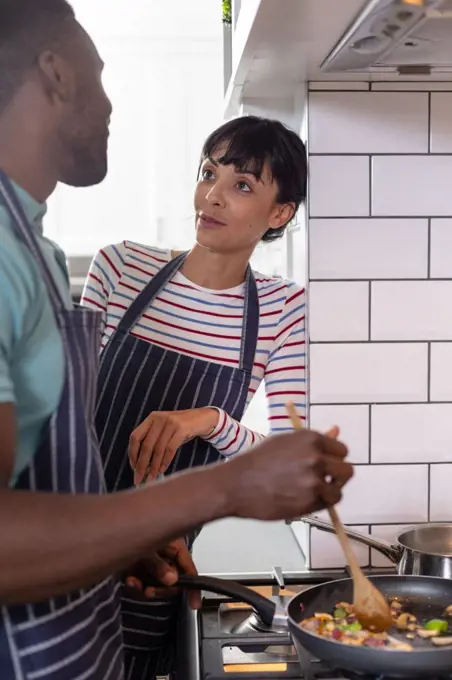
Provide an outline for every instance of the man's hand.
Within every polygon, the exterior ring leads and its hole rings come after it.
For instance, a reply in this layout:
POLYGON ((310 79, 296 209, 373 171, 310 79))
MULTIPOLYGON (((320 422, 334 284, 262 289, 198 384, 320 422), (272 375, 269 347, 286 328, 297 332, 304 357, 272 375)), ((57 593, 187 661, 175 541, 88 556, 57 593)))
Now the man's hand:
MULTIPOLYGON (((125 580, 126 585, 137 593, 141 593, 147 600, 156 597, 164 597, 174 594, 180 573, 196 575, 197 571, 184 539, 176 539, 163 549, 156 552, 149 558, 140 562, 135 569, 129 570, 125 580), (146 573, 167 587, 160 588, 146 585, 146 573)), ((190 590, 187 595, 191 609, 199 609, 201 602, 201 595, 199 591, 190 590)))
POLYGON ((188 410, 153 412, 135 429, 130 437, 129 448, 129 455, 130 463, 134 471, 134 484, 139 484, 145 479, 147 474, 152 479, 165 472, 175 456, 178 449, 185 443, 198 436, 208 436, 215 428, 218 422, 218 411, 213 408, 206 407, 188 410))
POLYGON ((216 471, 217 483, 224 491, 229 505, 228 514, 248 518, 263 520, 288 520, 335 505, 341 498, 341 490, 353 475, 353 467, 345 460, 348 451, 345 446, 332 437, 338 432, 333 430, 327 435, 322 435, 310 430, 304 430, 297 432, 269 437, 245 454, 239 455, 216 471))

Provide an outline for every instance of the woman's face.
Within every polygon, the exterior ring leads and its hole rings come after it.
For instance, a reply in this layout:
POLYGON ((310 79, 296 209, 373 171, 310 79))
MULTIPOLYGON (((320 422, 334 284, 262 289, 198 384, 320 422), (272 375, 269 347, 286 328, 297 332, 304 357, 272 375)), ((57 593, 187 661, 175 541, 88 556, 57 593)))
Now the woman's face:
POLYGON ((277 228, 283 226, 293 216, 293 208, 290 204, 283 205, 276 202, 278 188, 272 178, 268 167, 264 167, 262 175, 259 179, 250 173, 237 171, 234 165, 222 165, 218 160, 225 153, 220 148, 213 158, 206 158, 201 166, 198 184, 195 191, 194 204, 196 215, 196 240, 200 245, 216 252, 227 253, 248 251, 250 255, 268 228, 277 228))

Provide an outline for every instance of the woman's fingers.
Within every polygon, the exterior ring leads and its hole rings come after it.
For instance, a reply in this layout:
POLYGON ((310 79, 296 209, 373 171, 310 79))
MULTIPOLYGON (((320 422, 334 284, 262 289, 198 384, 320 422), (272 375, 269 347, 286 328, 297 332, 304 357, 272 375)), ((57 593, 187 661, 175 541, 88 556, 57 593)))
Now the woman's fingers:
POLYGON ((166 424, 162 429, 155 443, 149 459, 149 477, 154 478, 166 468, 162 469, 164 462, 167 459, 170 463, 173 458, 177 449, 173 452, 169 447, 175 436, 177 431, 176 424, 168 420, 166 424))
POLYGON ((138 460, 141 443, 148 434, 153 425, 152 413, 133 431, 129 439, 128 455, 129 457, 130 463, 133 469, 136 467, 138 460))
POLYGON ((155 445, 159 438, 164 427, 164 422, 158 419, 152 420, 152 424, 143 438, 141 432, 137 435, 142 437, 139 445, 139 449, 137 459, 135 466, 134 483, 139 484, 145 479, 148 469, 154 450, 155 445))

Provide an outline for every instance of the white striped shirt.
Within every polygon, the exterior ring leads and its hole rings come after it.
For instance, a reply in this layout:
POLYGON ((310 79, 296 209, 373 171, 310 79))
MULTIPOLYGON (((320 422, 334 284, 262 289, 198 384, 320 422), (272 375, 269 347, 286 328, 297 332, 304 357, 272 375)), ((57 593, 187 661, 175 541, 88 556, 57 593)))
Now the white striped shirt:
MULTIPOLYGON (((233 289, 215 291, 198 286, 178 272, 160 292, 132 330, 132 334, 147 342, 193 357, 238 368, 242 335, 245 283, 233 289)), ((253 370, 247 397, 247 406, 264 379, 269 415, 270 432, 275 433, 292 429, 284 405, 289 401, 294 401, 300 414, 304 419, 306 408, 305 334, 305 291, 295 283, 278 277, 270 277, 254 272, 257 286, 260 310, 259 332, 253 370)), ((82 298, 82 304, 103 311, 102 344, 103 349, 126 310, 149 281, 171 258, 171 251, 152 248, 141 244, 126 241, 119 244, 110 245, 98 252, 92 263, 82 298)), ((232 419, 226 412, 221 409, 217 426, 207 440, 226 457, 243 451, 264 437, 232 419)))

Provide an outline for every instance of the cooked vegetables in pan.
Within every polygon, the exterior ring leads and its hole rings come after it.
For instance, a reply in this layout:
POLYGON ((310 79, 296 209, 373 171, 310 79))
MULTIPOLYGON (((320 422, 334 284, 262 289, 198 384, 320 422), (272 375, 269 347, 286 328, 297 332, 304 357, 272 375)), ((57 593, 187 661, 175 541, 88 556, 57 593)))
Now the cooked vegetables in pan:
POLYGON ((403 605, 394 598, 390 603, 394 631, 400 634, 397 638, 386 632, 382 633, 377 633, 364 629, 358 621, 353 611, 353 605, 343 602, 337 604, 333 614, 323 613, 318 613, 300 623, 301 627, 308 631, 329 639, 349 645, 389 649, 403 651, 411 651, 413 647, 412 642, 418 637, 424 639, 430 639, 434 646, 445 646, 452 645, 452 632, 449 628, 449 621, 452 617, 452 604, 445 609, 443 619, 434 619, 420 623, 414 615, 403 610, 403 605))

